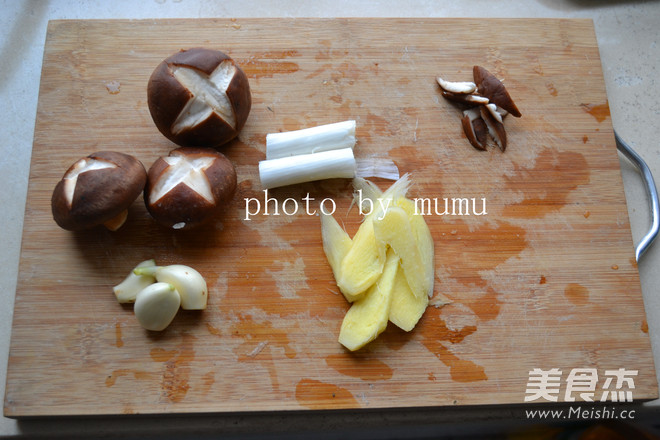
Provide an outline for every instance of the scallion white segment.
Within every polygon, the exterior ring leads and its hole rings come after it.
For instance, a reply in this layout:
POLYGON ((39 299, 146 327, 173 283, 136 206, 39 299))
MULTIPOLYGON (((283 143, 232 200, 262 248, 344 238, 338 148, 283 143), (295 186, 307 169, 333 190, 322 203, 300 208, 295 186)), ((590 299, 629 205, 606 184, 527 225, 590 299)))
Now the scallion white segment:
POLYGON ((356 174, 356 161, 351 147, 337 150, 333 150, 265 160, 259 162, 259 171, 261 183, 264 189, 268 189, 283 186, 312 181, 334 178, 353 178, 356 174))
POLYGON ((267 134, 266 141, 266 156, 267 160, 298 155, 316 153, 333 150, 337 150, 354 147, 356 143, 356 120, 349 120, 341 122, 329 124, 293 131, 267 134))

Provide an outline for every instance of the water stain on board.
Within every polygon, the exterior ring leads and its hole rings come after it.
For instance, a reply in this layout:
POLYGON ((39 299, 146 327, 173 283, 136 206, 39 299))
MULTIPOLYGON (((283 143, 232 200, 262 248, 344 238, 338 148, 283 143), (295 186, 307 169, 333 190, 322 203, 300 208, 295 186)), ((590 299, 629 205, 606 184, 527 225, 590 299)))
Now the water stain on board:
POLYGON ((122 323, 118 322, 115 325, 115 345, 118 349, 119 348, 123 347, 124 344, 122 336, 121 324, 122 323))
POLYGON ((154 378, 154 373, 147 372, 138 370, 122 369, 118 369, 111 372, 111 374, 106 377, 105 382, 106 387, 110 387, 114 386, 118 378, 128 376, 133 376, 134 379, 139 380, 148 380, 154 378))
POLYGON ((239 320, 232 325, 231 332, 232 336, 243 337, 246 341, 241 348, 237 349, 237 354, 239 354, 239 360, 247 360, 248 356, 260 342, 267 342, 270 346, 281 348, 287 358, 292 359, 296 357, 297 353, 290 344, 289 335, 290 329, 281 329, 274 327, 270 321, 266 320, 258 322, 250 315, 238 315, 239 320))
POLYGON ((161 391, 161 398, 169 402, 179 402, 184 399, 190 387, 189 381, 192 370, 191 363, 195 358, 194 341, 196 338, 190 334, 182 333, 180 342, 174 349, 166 349, 159 347, 155 347, 151 350, 150 354, 153 361, 163 364, 160 387, 161 391))
POLYGON ((151 349, 150 356, 154 362, 166 362, 173 358, 177 354, 177 350, 168 350, 158 347, 151 349))
POLYGON ((462 359, 448 348, 450 344, 459 344, 467 337, 477 331, 477 326, 474 325, 466 326, 458 330, 454 329, 450 329, 440 315, 440 310, 435 308, 429 308, 425 313, 423 322, 421 323, 419 331, 422 336, 422 344, 444 364, 450 369, 450 375, 453 381, 460 382, 474 382, 487 380, 488 378, 483 367, 478 365, 470 360, 462 359))
POLYGON ((488 284, 479 276, 478 272, 492 270, 509 259, 520 254, 528 245, 526 229, 507 222, 500 221, 495 223, 483 224, 476 228, 472 229, 465 225, 456 225, 456 232, 452 239, 461 244, 460 253, 461 258, 456 261, 457 271, 461 276, 455 276, 456 280, 465 285, 471 284, 483 288, 488 284))
POLYGON ((459 250, 460 257, 457 263, 460 267, 454 268, 448 266, 446 277, 464 286, 466 291, 459 297, 452 298, 453 302, 461 306, 456 313, 467 313, 464 318, 456 321, 464 324, 450 326, 442 314, 442 308, 428 307, 418 326, 422 344, 450 369, 450 377, 457 382, 472 382, 488 380, 484 367, 461 355, 459 345, 466 343, 466 339, 477 332, 480 324, 493 321, 499 316, 502 305, 499 292, 480 273, 493 270, 510 259, 519 255, 528 245, 526 229, 506 222, 498 222, 471 229, 465 225, 451 225, 456 228, 453 239, 462 246, 459 250))
POLYGON ((201 382, 203 386, 204 394, 207 394, 215 383, 216 379, 215 378, 215 372, 213 371, 209 371, 202 376, 201 381, 201 382))
POLYGON ((350 356, 339 354, 332 354, 326 357, 326 364, 340 373, 349 376, 358 378, 369 382, 374 381, 387 380, 391 378, 393 374, 392 368, 382 361, 373 357, 369 352, 360 352, 350 356))
POLYGON ((580 284, 576 283, 570 283, 565 287, 564 294, 569 301, 575 305, 581 306, 587 304, 589 300, 589 293, 588 289, 584 286, 580 284))
POLYGON ((251 316, 247 315, 238 315, 239 320, 231 326, 231 336, 243 338, 243 342, 234 348, 234 352, 238 357, 238 362, 256 362, 261 364, 267 369, 270 379, 273 392, 279 392, 279 382, 276 365, 276 358, 279 350, 283 350, 285 356, 289 359, 295 358, 297 353, 290 344, 288 333, 289 329, 279 329, 274 327, 270 321, 265 320, 258 322, 251 316))
POLYGON ((337 409, 355 408, 359 406, 357 399, 346 389, 337 385, 306 378, 299 381, 296 386, 295 394, 297 402, 302 406, 312 409, 326 409, 330 408, 337 409))
POLYGON ((289 50, 287 51, 271 51, 254 54, 244 59, 237 59, 236 61, 241 67, 245 73, 249 78, 269 78, 279 74, 288 74, 296 72, 301 69, 297 63, 283 60, 287 58, 302 56, 295 50, 289 50))
MULTIPOLYGON (((415 163, 415 173, 420 174, 425 171, 430 169, 434 169, 438 168, 434 159, 433 153, 428 150, 424 151, 413 144, 410 145, 404 145, 391 148, 387 153, 390 159, 402 169, 403 166, 408 163, 415 163)), ((442 181, 438 179, 433 181, 433 191, 437 194, 442 194, 442 181)), ((423 192, 418 185, 419 192, 423 194, 423 192)), ((393 136, 396 134, 392 133, 387 136, 393 136)), ((420 186, 424 183, 419 182, 420 186)))
POLYGON ((596 105, 594 104, 581 104, 581 107, 588 113, 596 119, 599 123, 604 121, 606 118, 610 117, 610 111, 608 102, 596 105))
POLYGON ((513 174, 505 177, 506 190, 523 193, 523 201, 505 206, 502 213, 507 216, 521 218, 538 218, 559 210, 566 204, 570 193, 580 186, 589 183, 590 175, 587 162, 582 154, 570 151, 556 151, 545 147, 537 156, 534 166, 530 168, 526 168, 516 165, 513 174))
POLYGON ((206 325, 208 332, 213 335, 222 337, 222 331, 216 327, 212 325, 213 324, 207 322, 206 325))

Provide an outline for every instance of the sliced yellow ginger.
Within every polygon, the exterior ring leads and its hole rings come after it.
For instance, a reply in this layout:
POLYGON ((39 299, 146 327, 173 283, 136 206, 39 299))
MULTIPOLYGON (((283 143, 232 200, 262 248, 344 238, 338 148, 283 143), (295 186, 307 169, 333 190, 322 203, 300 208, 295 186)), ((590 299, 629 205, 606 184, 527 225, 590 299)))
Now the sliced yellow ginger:
POLYGON ((416 325, 428 306, 429 298, 427 295, 415 296, 408 285, 403 269, 399 266, 393 282, 391 305, 389 313, 389 320, 398 327, 407 332, 411 331, 416 325))
POLYGON ((414 201, 401 197, 395 200, 395 205, 403 209, 408 216, 415 241, 419 249, 424 265, 425 277, 429 286, 429 295, 415 296, 408 285, 403 269, 399 266, 394 282, 389 320, 404 331, 410 331, 414 328, 426 309, 433 292, 434 278, 434 245, 432 235, 422 215, 415 215, 414 201))
MULTIPOLYGON (((332 215, 321 213, 321 228, 323 248, 334 275, 335 280, 339 279, 339 275, 342 261, 352 246, 352 241, 350 237, 332 216, 332 215)), ((354 301, 355 297, 344 293, 345 298, 350 302, 354 301)))
POLYGON ((366 214, 363 222, 353 238, 352 246, 341 262, 339 274, 335 273, 337 283, 344 296, 350 301, 354 301, 362 297, 366 291, 380 276, 384 268, 387 245, 374 236, 373 221, 382 217, 387 209, 393 205, 393 201, 401 197, 405 197, 410 184, 409 176, 406 174, 394 183, 383 194, 373 183, 360 178, 354 179, 354 186, 359 193, 355 195, 358 203, 370 200, 370 204, 362 203, 360 209, 366 214))
POLYGON ((377 282, 370 287, 363 298, 354 302, 346 314, 342 323, 339 336, 339 342, 351 351, 358 350, 376 338, 386 327, 388 322, 395 277, 399 266, 399 257, 390 249, 387 253, 386 260, 383 271, 377 282))
POLYGON ((340 268, 339 275, 336 279, 340 289, 350 302, 354 301, 362 297, 369 287, 373 285, 380 276, 383 270, 386 258, 386 246, 383 242, 376 240, 372 219, 366 218, 356 233, 353 239, 352 246, 342 261, 340 268))
POLYGON ((377 239, 390 246, 399 257, 406 279, 411 290, 416 297, 428 296, 429 292, 429 284, 425 273, 423 257, 417 244, 412 230, 411 223, 406 212, 401 208, 397 206, 393 206, 386 211, 385 215, 378 219, 374 219, 373 224, 374 232, 377 239))
POLYGON ((373 182, 357 178, 353 182, 356 191, 354 200, 366 217, 352 240, 332 216, 321 214, 323 248, 339 287, 347 300, 353 304, 346 315, 341 327, 339 342, 352 351, 360 349, 378 336, 386 328, 388 320, 405 331, 411 331, 417 324, 427 307, 433 293, 434 275, 434 245, 433 238, 423 216, 415 214, 415 203, 405 197, 411 181, 406 174, 383 193, 373 182))
POLYGON ((403 209, 408 216, 415 241, 421 255, 424 275, 423 276, 424 282, 427 289, 427 293, 429 297, 433 296, 433 292, 435 275, 435 264, 434 241, 429 228, 425 220, 423 215, 415 214, 415 204, 412 200, 402 197, 395 200, 394 205, 403 209))

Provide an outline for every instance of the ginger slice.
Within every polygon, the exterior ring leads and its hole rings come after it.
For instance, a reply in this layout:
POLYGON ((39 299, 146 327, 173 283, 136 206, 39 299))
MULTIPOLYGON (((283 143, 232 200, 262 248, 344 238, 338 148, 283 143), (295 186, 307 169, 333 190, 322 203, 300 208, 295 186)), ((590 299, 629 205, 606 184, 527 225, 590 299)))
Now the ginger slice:
POLYGON ((363 347, 374 339, 385 330, 388 322, 395 276, 399 266, 399 257, 390 249, 387 254, 383 272, 378 281, 371 286, 363 298, 353 303, 351 307, 346 314, 342 323, 338 340, 343 345, 349 350, 354 351, 363 347))
POLYGON ((365 291, 377 280, 383 270, 386 254, 386 245, 375 237, 373 229, 373 220, 381 217, 388 207, 393 205, 393 201, 406 195, 411 183, 408 173, 390 186, 385 192, 381 192, 379 188, 371 182, 360 178, 355 178, 353 184, 361 196, 356 196, 355 201, 359 203, 361 197, 363 202, 369 200, 368 207, 360 206, 361 211, 364 207, 366 213, 363 222, 353 238, 352 246, 340 265, 339 276, 335 276, 340 289, 350 302, 362 297, 365 291))
POLYGON ((429 287, 424 268, 424 263, 423 258, 417 245, 407 213, 400 207, 395 206, 388 209, 382 218, 372 220, 375 236, 379 241, 390 246, 399 257, 409 286, 413 293, 416 297, 427 296, 429 291, 429 287))
MULTIPOLYGON (((335 280, 339 280, 341 265, 342 261, 348 253, 352 246, 352 240, 349 235, 345 232, 332 215, 321 213, 321 229, 323 248, 324 252, 332 270, 335 280)), ((346 299, 351 303, 356 297, 348 294, 342 291, 346 299)))
POLYGON ((415 241, 422 259, 423 279, 427 294, 429 298, 433 295, 435 272, 435 261, 434 242, 433 237, 423 215, 415 214, 415 204, 412 200, 402 197, 395 200, 395 206, 399 207, 405 211, 408 216, 415 241))
POLYGON ((340 289, 350 302, 357 300, 374 284, 381 274, 383 270, 386 258, 386 245, 381 241, 376 239, 372 217, 365 219, 354 236, 351 248, 341 262, 337 283, 340 289))
POLYGON ((414 202, 405 198, 400 198, 395 201, 395 205, 403 209, 408 216, 415 241, 423 260, 424 277, 429 288, 429 294, 418 296, 414 295, 408 284, 404 271, 400 266, 395 277, 389 319, 394 324, 405 331, 410 331, 414 328, 429 304, 429 297, 433 295, 434 277, 434 243, 428 226, 421 215, 416 215, 414 202))
POLYGON ((426 294, 419 297, 414 295, 409 286, 403 270, 401 266, 399 266, 393 282, 391 305, 389 313, 389 321, 398 327, 407 332, 411 331, 416 325, 427 308, 429 302, 429 298, 426 294))

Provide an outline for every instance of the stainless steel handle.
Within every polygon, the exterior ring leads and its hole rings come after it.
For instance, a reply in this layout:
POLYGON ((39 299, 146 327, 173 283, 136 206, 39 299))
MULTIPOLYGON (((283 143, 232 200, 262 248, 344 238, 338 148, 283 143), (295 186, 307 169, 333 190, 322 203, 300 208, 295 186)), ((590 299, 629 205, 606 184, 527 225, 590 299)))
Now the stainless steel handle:
POLYGON ((660 212, 658 194, 652 174, 649 168, 642 158, 625 142, 619 136, 615 131, 615 139, 618 150, 638 169, 644 181, 650 205, 651 217, 652 223, 650 229, 637 245, 635 252, 636 261, 639 261, 640 259, 649 248, 657 236, 660 229, 660 212))

